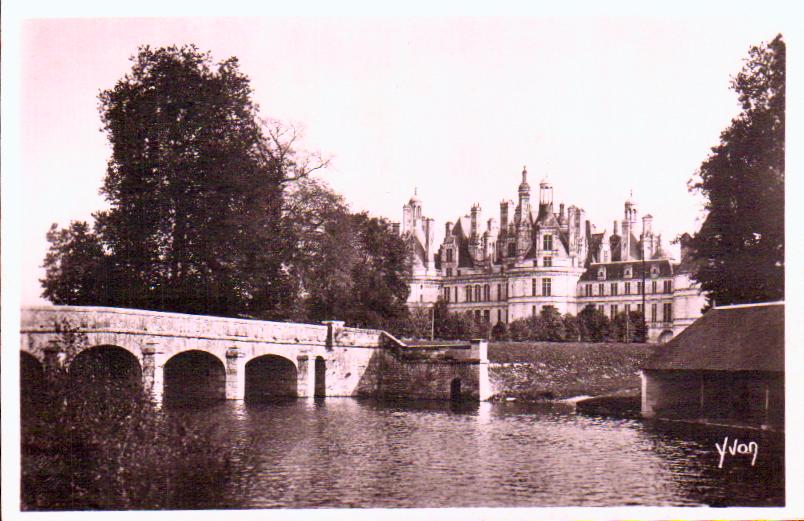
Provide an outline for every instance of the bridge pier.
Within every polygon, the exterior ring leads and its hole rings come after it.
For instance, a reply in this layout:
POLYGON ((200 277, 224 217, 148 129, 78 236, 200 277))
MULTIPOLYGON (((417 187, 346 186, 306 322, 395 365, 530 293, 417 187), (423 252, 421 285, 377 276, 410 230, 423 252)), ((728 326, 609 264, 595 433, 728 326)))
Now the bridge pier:
POLYGON ((225 398, 228 400, 243 400, 245 397, 245 364, 244 353, 240 351, 237 347, 230 347, 226 353, 226 365, 225 398))
POLYGON ((315 360, 305 355, 297 356, 298 367, 297 392, 298 397, 304 397, 313 398, 315 395, 315 360))
POLYGON ((157 349, 155 343, 150 343, 142 348, 142 370, 143 388, 147 396, 157 405, 161 404, 163 400, 164 386, 164 360, 157 360, 157 349))

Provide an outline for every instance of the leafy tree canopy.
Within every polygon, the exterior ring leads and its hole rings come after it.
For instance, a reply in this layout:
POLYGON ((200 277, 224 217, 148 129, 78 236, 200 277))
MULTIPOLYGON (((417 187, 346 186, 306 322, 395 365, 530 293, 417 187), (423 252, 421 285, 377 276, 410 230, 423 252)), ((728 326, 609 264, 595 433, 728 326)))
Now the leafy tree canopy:
POLYGON ((112 151, 101 192, 109 202, 109 210, 96 212, 94 230, 86 223, 73 223, 63 231, 54 226, 48 234, 50 248, 44 263, 43 295, 55 303, 117 306, 205 314, 299 320, 343 319, 354 325, 381 327, 406 314, 406 247, 387 221, 349 212, 343 198, 309 175, 328 164, 320 155, 298 150, 299 133, 294 127, 260 119, 247 76, 241 73, 235 57, 217 63, 194 46, 153 48, 145 46, 132 59, 132 70, 100 96, 99 111, 112 151))
POLYGON ((784 299, 784 222, 785 118, 785 44, 779 35, 769 43, 751 48, 743 69, 733 78, 731 86, 736 91, 743 110, 720 135, 720 142, 701 166, 696 177, 689 182, 690 190, 703 194, 706 199, 707 215, 699 231, 691 237, 683 237, 681 243, 689 250, 689 257, 693 262, 693 277, 717 304, 729 304, 784 299))

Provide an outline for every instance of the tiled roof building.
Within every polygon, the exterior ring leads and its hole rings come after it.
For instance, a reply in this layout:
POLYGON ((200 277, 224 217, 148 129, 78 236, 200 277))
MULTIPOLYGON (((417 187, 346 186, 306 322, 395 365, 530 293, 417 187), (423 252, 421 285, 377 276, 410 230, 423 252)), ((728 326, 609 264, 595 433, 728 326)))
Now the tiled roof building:
POLYGON ((422 204, 416 195, 403 208, 402 232, 412 242, 413 270, 410 285, 409 306, 430 306, 440 298, 447 300, 450 310, 472 313, 475 318, 489 323, 506 322, 539 313, 544 306, 554 306, 559 312, 576 314, 591 304, 612 317, 621 311, 645 311, 651 341, 667 341, 699 317, 705 299, 692 284, 684 263, 677 263, 662 250, 661 236, 653 231, 653 217, 649 214, 642 217, 641 230, 637 229, 637 205, 630 196, 624 203, 624 220, 614 223, 611 231, 597 232, 581 207, 560 205, 556 213, 553 202, 553 188, 546 179, 539 183, 538 204, 531 204, 527 170, 523 168, 517 203, 504 199, 500 204, 499 220, 492 218, 483 223, 481 205, 473 204, 469 214, 445 224, 443 241, 437 248, 434 239, 434 220, 422 216, 422 204))

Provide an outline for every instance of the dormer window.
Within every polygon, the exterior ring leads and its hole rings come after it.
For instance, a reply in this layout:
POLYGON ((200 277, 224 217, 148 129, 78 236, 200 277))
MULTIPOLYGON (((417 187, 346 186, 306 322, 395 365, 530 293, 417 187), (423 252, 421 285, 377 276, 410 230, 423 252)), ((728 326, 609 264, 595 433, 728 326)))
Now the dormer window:
POLYGON ((543 237, 543 250, 548 251, 552 251, 553 249, 553 238, 551 234, 545 234, 543 237))
POLYGON ((543 259, 543 266, 546 267, 552 267, 552 257, 550 256, 545 256, 543 259))
POLYGON ((446 262, 453 262, 453 249, 450 248, 446 250, 446 262))
POLYGON ((632 267, 630 266, 626 266, 624 269, 624 278, 630 278, 633 276, 632 267))
POLYGON ((598 270, 598 275, 597 273, 598 280, 605 280, 606 278, 606 271, 605 267, 600 267, 598 270))
POLYGON ((659 273, 659 269, 658 266, 652 266, 650 271, 651 277, 658 277, 659 273))

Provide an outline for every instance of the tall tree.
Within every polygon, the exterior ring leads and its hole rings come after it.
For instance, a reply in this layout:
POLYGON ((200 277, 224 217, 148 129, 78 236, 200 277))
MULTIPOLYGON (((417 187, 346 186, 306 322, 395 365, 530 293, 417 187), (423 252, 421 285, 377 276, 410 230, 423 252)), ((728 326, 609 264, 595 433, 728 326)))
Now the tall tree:
POLYGON ((290 185, 286 201, 286 214, 295 243, 291 272, 296 281, 299 297, 294 316, 298 319, 316 321, 327 319, 344 320, 351 325, 397 329, 409 318, 405 304, 409 290, 405 278, 408 273, 408 259, 405 241, 395 234, 386 220, 368 216, 364 213, 351 213, 343 199, 321 180, 309 177, 290 185))
POLYGON ((720 135, 721 142, 701 165, 697 177, 690 181, 690 189, 705 195, 707 215, 699 231, 684 244, 694 262, 693 277, 718 305, 784 299, 784 197, 785 105, 785 44, 779 34, 769 43, 751 48, 743 69, 733 78, 731 86, 737 93, 743 110, 720 135))
POLYGON ((73 221, 67 228, 59 229, 56 224, 52 225, 47 235, 50 248, 44 260, 45 278, 40 280, 43 287, 43 296, 55 304, 64 305, 79 305, 86 304, 105 305, 110 303, 110 266, 108 256, 104 253, 102 245, 87 223, 83 221, 73 221))
MULTIPOLYGON (((298 154, 294 148, 297 134, 293 128, 260 120, 247 77, 240 72, 235 57, 214 64, 211 57, 194 46, 156 48, 140 47, 129 73, 100 95, 100 111, 104 129, 113 150, 101 191, 111 207, 95 214, 95 239, 108 259, 109 280, 114 283, 107 293, 110 305, 185 312, 277 318, 285 317, 295 293, 289 267, 295 242, 285 217, 283 199, 286 186, 326 163, 298 154)), ((45 267, 59 265, 65 239, 52 230, 51 249, 45 267)), ((68 283, 57 270, 49 270, 43 284, 46 298, 55 295, 50 288, 68 283)), ((84 291, 77 304, 95 304, 98 299, 93 293, 84 291)))

